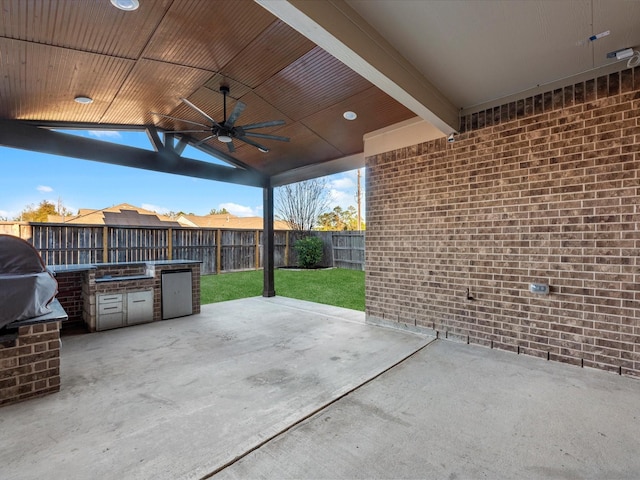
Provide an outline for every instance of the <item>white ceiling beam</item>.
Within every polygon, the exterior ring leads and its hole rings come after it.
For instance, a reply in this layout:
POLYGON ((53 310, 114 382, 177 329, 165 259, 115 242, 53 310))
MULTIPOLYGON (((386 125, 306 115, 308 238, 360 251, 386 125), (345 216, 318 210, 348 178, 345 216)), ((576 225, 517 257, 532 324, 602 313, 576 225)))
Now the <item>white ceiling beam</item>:
POLYGON ((457 131, 459 124, 459 109, 446 98, 414 67, 354 10, 343 0, 254 0, 276 16, 392 97, 445 134, 457 131))

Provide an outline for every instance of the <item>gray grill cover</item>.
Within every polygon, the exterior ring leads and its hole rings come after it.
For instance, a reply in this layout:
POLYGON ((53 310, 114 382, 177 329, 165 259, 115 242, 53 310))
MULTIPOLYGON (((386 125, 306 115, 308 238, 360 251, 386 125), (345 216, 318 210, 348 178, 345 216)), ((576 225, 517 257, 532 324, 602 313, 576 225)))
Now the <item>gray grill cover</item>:
POLYGON ((50 312, 49 305, 57 293, 57 282, 52 274, 48 272, 42 259, 34 247, 27 242, 15 236, 0 234, 0 328, 12 322, 40 316, 50 312))

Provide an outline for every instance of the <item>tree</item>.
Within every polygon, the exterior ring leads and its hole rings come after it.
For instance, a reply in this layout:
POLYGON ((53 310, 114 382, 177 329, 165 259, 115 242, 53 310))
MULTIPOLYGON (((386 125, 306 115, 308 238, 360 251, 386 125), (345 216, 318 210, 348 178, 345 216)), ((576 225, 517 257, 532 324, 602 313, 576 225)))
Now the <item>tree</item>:
POLYGON ((191 216, 196 215, 192 212, 186 213, 187 212, 180 211, 176 212, 172 211, 170 211, 165 215, 172 219, 176 219, 180 217, 180 216, 191 215, 191 216))
POLYGON ((215 208, 210 210, 209 215, 225 214, 229 214, 230 212, 225 208, 224 208, 217 210, 215 208))
POLYGON ((326 180, 317 178, 283 186, 276 189, 274 203, 277 216, 288 224, 291 229, 298 231, 309 231, 313 229, 317 221, 320 214, 328 208, 328 192, 326 180))
POLYGON ((58 207, 53 203, 43 199, 37 207, 30 205, 25 208, 15 220, 18 220, 32 222, 46 222, 49 215, 53 215, 68 216, 73 214, 66 207, 62 206, 61 202, 58 202, 58 207))
MULTIPOLYGON (((352 230, 358 230, 358 221, 356 208, 354 206, 350 206, 344 211, 340 206, 336 206, 332 211, 321 214, 318 220, 319 230, 329 231, 352 230)), ((363 222, 361 222, 361 228, 363 228, 363 222)))

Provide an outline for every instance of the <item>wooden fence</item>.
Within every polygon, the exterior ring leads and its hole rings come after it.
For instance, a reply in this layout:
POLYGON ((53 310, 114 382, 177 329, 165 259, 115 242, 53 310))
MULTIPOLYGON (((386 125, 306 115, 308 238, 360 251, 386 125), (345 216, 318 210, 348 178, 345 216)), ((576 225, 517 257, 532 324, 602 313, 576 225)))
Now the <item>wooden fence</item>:
MULTIPOLYGON (((30 242, 38 251, 47 265, 137 262, 159 260, 194 260, 202 262, 201 273, 206 274, 258 269, 263 267, 263 230, 245 230, 157 227, 102 226, 70 224, 32 223, 2 223, 0 227, 0 232, 18 236, 30 242)), ((364 232, 314 232, 310 233, 323 239, 323 266, 364 270, 364 232)), ((293 246, 302 233, 276 230, 274 234, 274 266, 279 267, 297 265, 297 256, 293 246)))

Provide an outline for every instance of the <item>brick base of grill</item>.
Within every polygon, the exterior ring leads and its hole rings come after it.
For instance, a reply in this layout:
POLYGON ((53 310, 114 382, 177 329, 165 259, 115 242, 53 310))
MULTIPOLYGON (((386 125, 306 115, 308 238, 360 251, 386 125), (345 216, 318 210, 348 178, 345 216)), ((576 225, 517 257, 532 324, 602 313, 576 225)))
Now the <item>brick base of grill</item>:
POLYGON ((5 405, 60 391, 60 331, 61 321, 57 320, 19 326, 13 329, 4 329, 0 338, 0 407, 5 405))

